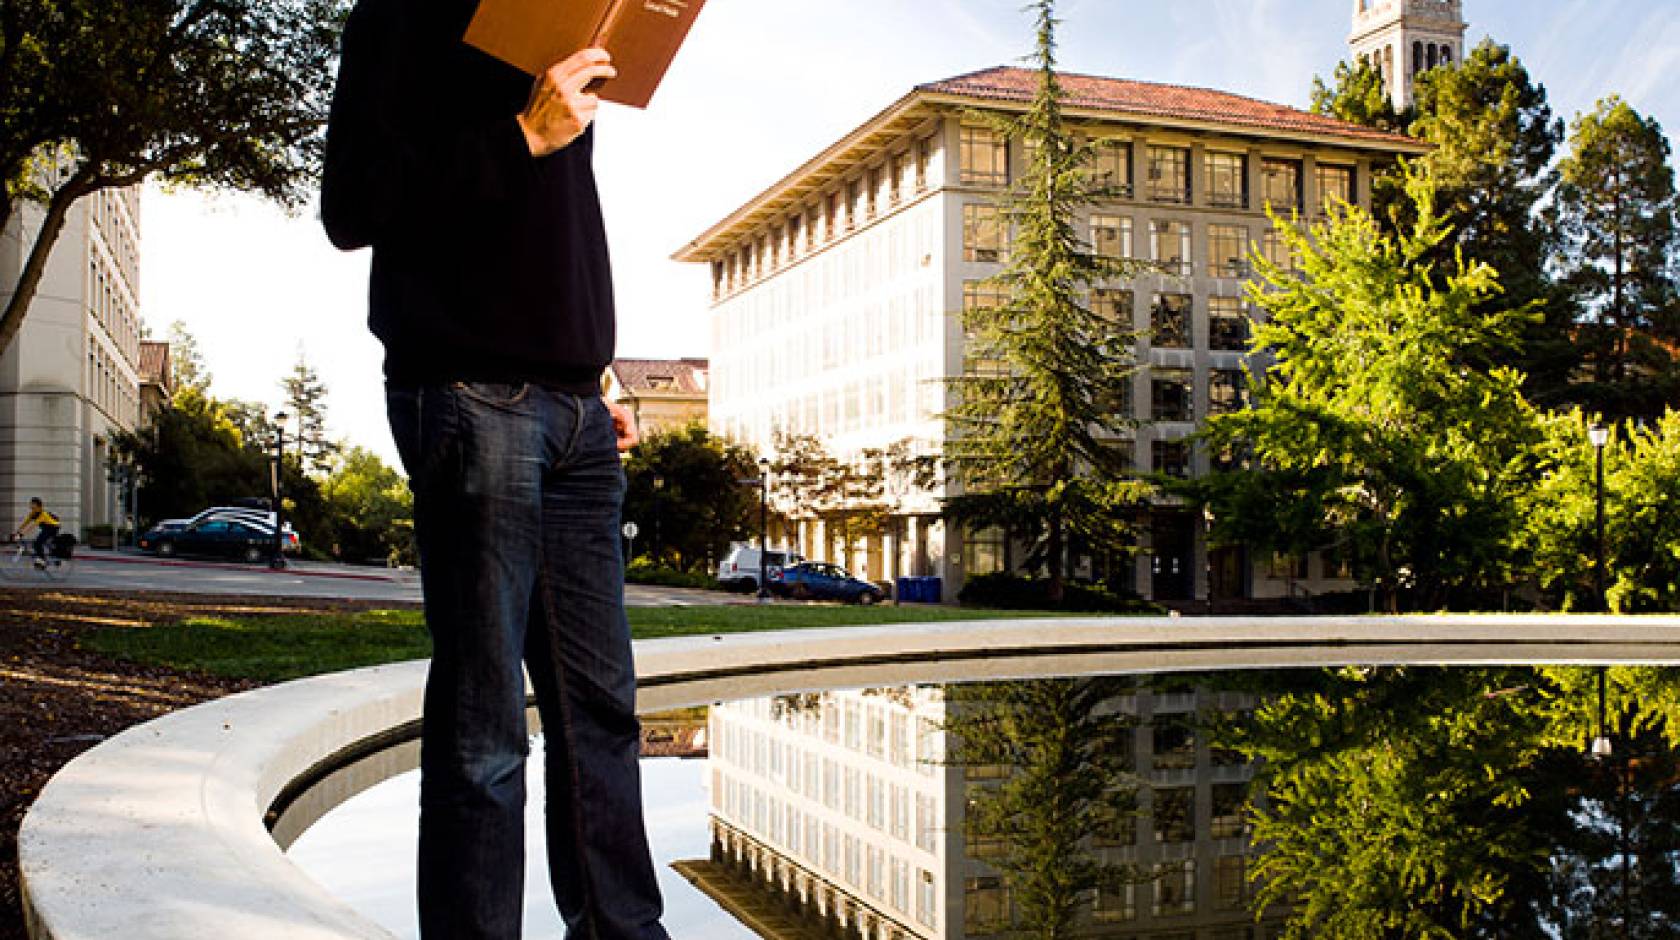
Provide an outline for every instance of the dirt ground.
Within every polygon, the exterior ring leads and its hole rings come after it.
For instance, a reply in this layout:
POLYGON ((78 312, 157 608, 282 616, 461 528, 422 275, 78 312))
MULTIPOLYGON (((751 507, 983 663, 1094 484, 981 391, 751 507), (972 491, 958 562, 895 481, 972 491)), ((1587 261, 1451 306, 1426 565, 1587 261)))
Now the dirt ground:
POLYGON ((141 627, 177 621, 197 613, 260 615, 312 610, 351 610, 394 605, 324 600, 93 592, 0 588, 0 940, 22 940, 25 936, 19 896, 16 838, 21 820, 36 795, 58 769, 86 749, 127 728, 173 710, 253 687, 257 683, 141 666, 100 656, 80 647, 79 638, 98 625, 141 627))

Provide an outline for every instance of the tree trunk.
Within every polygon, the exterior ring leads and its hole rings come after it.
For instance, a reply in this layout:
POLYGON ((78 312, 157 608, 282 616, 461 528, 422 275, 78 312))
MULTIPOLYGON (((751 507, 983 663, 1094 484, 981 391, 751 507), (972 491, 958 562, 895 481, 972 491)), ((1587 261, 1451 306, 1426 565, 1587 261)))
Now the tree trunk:
POLYGON ((0 316, 0 354, 4 353, 21 328, 29 307, 42 281, 50 253, 65 225, 70 208, 77 199, 89 192, 89 175, 84 165, 67 183, 55 191, 47 207, 47 212, 40 231, 33 242, 13 293, 0 316))
POLYGON ((1064 542, 1063 521, 1059 513, 1053 513, 1049 521, 1046 562, 1049 574, 1047 590, 1047 598, 1052 605, 1058 605, 1063 601, 1065 592, 1064 564, 1063 560, 1064 542))

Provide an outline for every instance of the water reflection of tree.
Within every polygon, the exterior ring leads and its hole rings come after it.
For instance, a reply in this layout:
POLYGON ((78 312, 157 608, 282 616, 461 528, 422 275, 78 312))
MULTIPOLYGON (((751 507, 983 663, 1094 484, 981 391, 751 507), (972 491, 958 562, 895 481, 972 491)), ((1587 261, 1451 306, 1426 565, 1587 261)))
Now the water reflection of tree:
POLYGON ((1132 773, 1130 739, 1136 718, 1121 711, 1117 700, 1136 688, 1128 679, 1071 679, 954 686, 946 691, 947 761, 965 768, 972 784, 964 824, 971 850, 998 871, 1013 904, 1016 923, 1007 923, 1008 905, 1001 909, 998 919, 976 924, 977 932, 1014 931, 1044 940, 1069 937, 1100 893, 1119 892, 1139 877, 1134 867, 1109 861, 1095 848, 1101 844, 1130 844, 1135 827, 1137 783, 1132 773))
POLYGON ((1219 740, 1265 762, 1260 784, 1268 799, 1255 816, 1257 903, 1291 903, 1291 936, 1333 938, 1675 937, 1680 895, 1676 879, 1680 799, 1675 747, 1680 686, 1674 670, 1619 668, 1609 670, 1611 759, 1596 762, 1587 751, 1596 728, 1595 670, 1577 668, 1349 669, 1296 676, 1293 688, 1268 698, 1249 719, 1222 726, 1219 740))

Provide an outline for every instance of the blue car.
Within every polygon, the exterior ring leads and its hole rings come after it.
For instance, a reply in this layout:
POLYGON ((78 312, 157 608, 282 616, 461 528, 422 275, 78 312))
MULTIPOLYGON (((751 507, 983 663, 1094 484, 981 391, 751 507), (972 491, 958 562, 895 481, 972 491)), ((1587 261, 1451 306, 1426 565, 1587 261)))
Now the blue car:
POLYGON ((878 586, 851 576, 846 570, 835 565, 819 562, 802 562, 783 569, 780 582, 774 586, 780 594, 798 599, 834 600, 870 605, 882 601, 883 593, 878 586))

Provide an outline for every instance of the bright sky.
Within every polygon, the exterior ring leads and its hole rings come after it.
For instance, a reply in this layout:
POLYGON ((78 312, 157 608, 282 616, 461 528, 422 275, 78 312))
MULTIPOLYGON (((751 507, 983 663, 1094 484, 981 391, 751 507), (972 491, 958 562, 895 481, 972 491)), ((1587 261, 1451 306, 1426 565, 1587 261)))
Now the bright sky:
MULTIPOLYGON (((614 260, 621 356, 666 358, 709 355, 707 272, 667 260, 674 250, 918 84, 1013 61, 1031 50, 1031 21, 1017 0, 711 0, 649 111, 607 105, 599 119, 597 162, 614 260)), ((156 337, 179 318, 198 339, 218 396, 278 404, 281 380, 302 351, 327 384, 329 433, 396 460, 384 419, 380 346, 364 327, 368 253, 340 254, 327 245, 312 206, 293 218, 257 200, 148 190, 143 207, 142 310, 156 337)), ((1346 52, 1352 0, 1063 0, 1060 63, 1065 70, 1209 87, 1305 107, 1313 75, 1328 75, 1346 52)), ((1548 91, 1554 111, 1568 120, 1612 92, 1661 122, 1673 141, 1680 132, 1680 0, 1465 0, 1470 44, 1488 35, 1511 46, 1548 91)))

